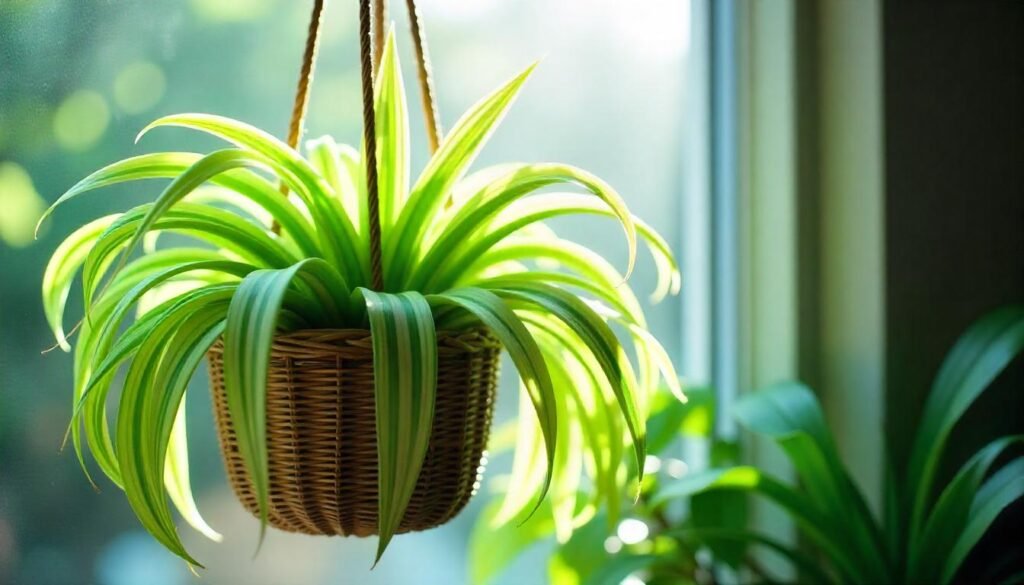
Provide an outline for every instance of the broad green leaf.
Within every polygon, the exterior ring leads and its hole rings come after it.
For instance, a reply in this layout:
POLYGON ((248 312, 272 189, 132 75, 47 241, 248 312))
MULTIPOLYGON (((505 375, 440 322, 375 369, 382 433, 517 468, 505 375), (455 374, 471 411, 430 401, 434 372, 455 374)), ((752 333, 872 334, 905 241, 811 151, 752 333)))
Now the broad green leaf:
POLYGON ((710 545, 721 544, 757 545, 776 553, 791 563, 800 573, 803 578, 809 578, 811 583, 831 583, 835 581, 822 570, 817 560, 799 551, 799 549, 787 546, 776 540, 764 535, 744 530, 705 528, 698 527, 671 530, 668 534, 685 539, 690 539, 710 545))
POLYGON ((327 135, 307 143, 307 148, 310 153, 311 162, 332 188, 339 199, 347 216, 361 238, 365 238, 368 231, 368 221, 366 205, 366 181, 360 153, 350 146, 337 143, 327 135))
MULTIPOLYGON (((545 452, 543 435, 536 417, 531 415, 534 408, 527 392, 523 391, 519 397, 516 424, 515 445, 509 479, 516 488, 509 490, 502 499, 500 508, 492 522, 501 525, 512 523, 514 519, 521 518, 533 513, 530 504, 537 501, 545 487, 545 468, 542 463, 545 452)), ((559 450, 556 445, 556 461, 551 462, 553 467, 557 462, 559 450)), ((552 483, 556 480, 552 474, 552 483)), ((514 524, 523 524, 522 520, 514 524)))
MULTIPOLYGON (((113 282, 107 292, 99 298, 92 311, 96 323, 103 324, 118 302, 134 287, 152 273, 183 263, 216 260, 220 258, 214 251, 191 248, 160 251, 145 256, 128 264, 117 280, 113 282)), ((94 340, 95 332, 88 321, 80 323, 79 335, 74 354, 74 383, 73 406, 76 407, 92 372, 94 356, 105 354, 108 348, 103 348, 94 340)), ((87 477, 92 482, 91 477, 85 464, 80 425, 72 425, 70 429, 76 455, 87 477)), ((120 479, 115 457, 102 457, 97 454, 97 460, 104 473, 116 484, 120 486, 120 479)), ((113 454, 113 448, 104 421, 102 433, 106 436, 101 442, 107 447, 102 451, 113 454)))
POLYGON ((195 502, 191 487, 188 458, 188 449, 185 406, 184 401, 186 396, 182 396, 182 402, 178 409, 178 414, 172 429, 166 457, 164 481, 168 494, 175 506, 189 525, 211 540, 218 542, 222 540, 222 536, 213 529, 202 517, 195 502))
POLYGON ((664 562, 663 558, 657 555, 649 554, 620 554, 605 564, 586 581, 584 585, 619 585, 632 574, 664 562))
MULTIPOLYGON (((127 374, 118 409, 117 432, 116 439, 124 491, 134 511, 148 531, 173 552, 195 566, 200 564, 186 552, 177 533, 164 492, 165 466, 172 430, 187 383, 172 388, 161 384, 157 373, 170 353, 170 367, 177 368, 190 366, 173 359, 175 353, 192 347, 200 340, 206 342, 199 357, 219 335, 228 304, 224 299, 203 304, 197 310, 182 304, 173 309, 148 332, 138 349, 127 374), (161 416, 167 421, 163 426, 157 423, 161 416)), ((187 373, 190 378, 198 360, 187 373)))
POLYGON ((818 402, 811 391, 801 384, 785 383, 747 394, 736 404, 736 415, 739 421, 751 431, 771 437, 783 450, 792 462, 811 501, 827 518, 836 533, 836 540, 853 550, 868 579, 884 581, 890 572, 889 560, 881 533, 862 496, 853 483, 841 462, 818 402))
POLYGON ((604 321, 587 305, 575 296, 555 287, 537 283, 525 284, 512 288, 498 290, 499 295, 509 295, 535 304, 551 314, 556 316, 580 336, 583 343, 597 360, 611 388, 615 395, 633 441, 639 480, 643 477, 643 464, 646 453, 644 422, 638 414, 636 384, 627 358, 614 334, 604 321))
MULTIPOLYGON (((749 523, 749 503, 745 493, 719 489, 693 495, 690 500, 690 522, 695 529, 715 533, 722 531, 742 533, 749 523)), ((748 551, 752 542, 741 538, 721 538, 707 537, 705 541, 716 563, 722 563, 739 570, 748 558, 748 551)))
MULTIPOLYGON (((177 179, 203 158, 200 154, 181 152, 167 152, 142 155, 116 162, 93 173, 77 183, 48 208, 37 224, 37 228, 60 206, 68 201, 93 190, 122 183, 147 179, 177 179)), ((263 209, 281 225, 284 231, 292 237, 306 254, 319 254, 315 241, 315 234, 309 223, 295 207, 289 204, 273 185, 259 176, 247 170, 237 169, 217 173, 209 177, 209 181, 244 197, 263 209)), ((269 168, 258 158, 250 156, 237 161, 239 166, 246 165, 261 169, 269 168)))
POLYGON ((197 271, 212 271, 221 272, 241 279, 253 271, 256 267, 243 263, 220 260, 207 260, 181 263, 152 274, 141 280, 133 287, 120 296, 115 306, 103 315, 104 319, 102 322, 97 321, 98 331, 93 342, 100 353, 112 345, 113 339, 132 306, 136 304, 149 291, 175 277, 187 273, 197 271))
POLYGON ((545 164, 517 166, 502 177, 483 188, 473 199, 478 203, 471 208, 465 208, 452 219, 439 239, 433 243, 429 252, 420 265, 412 281, 405 284, 415 287, 420 286, 440 268, 441 264, 447 262, 458 247, 477 238, 470 238, 476 230, 487 228, 491 220, 511 204, 532 192, 547 186, 560 183, 576 183, 588 190, 610 209, 623 227, 629 248, 629 260, 626 272, 627 279, 635 264, 636 246, 636 229, 632 217, 621 198, 612 188, 596 177, 582 170, 567 165, 545 164))
MULTIPOLYGON (((256 498, 261 520, 260 543, 264 536, 268 513, 269 479, 266 439, 266 388, 271 346, 286 299, 286 293, 301 271, 314 276, 309 267, 312 260, 306 260, 285 269, 254 271, 244 278, 233 295, 227 314, 227 323, 224 335, 224 382, 229 414, 236 432, 240 454, 249 472, 256 498)), ((294 310, 316 314, 326 311, 321 301, 306 298, 303 303, 291 306, 294 310)))
MULTIPOLYGON (((80 398, 91 367, 99 364, 106 356, 114 342, 114 337, 131 307, 149 290, 180 274, 200 270, 218 270, 241 277, 254 269, 249 265, 219 260, 199 260, 175 265, 140 279, 128 290, 115 290, 117 296, 107 296, 111 300, 117 300, 113 307, 105 304, 97 318, 95 331, 88 323, 82 332, 85 351, 76 355, 76 361, 86 369, 76 371, 76 402, 80 398)), ((93 417, 87 419, 86 428, 91 442, 109 445, 105 413, 102 422, 93 417)), ((115 461, 106 455, 97 458, 105 474, 117 483, 121 483, 115 461)), ((72 429, 76 453, 81 454, 79 428, 76 424, 72 429)), ((109 448, 98 451, 105 454, 110 452, 109 448)), ((109 383, 104 383, 104 387, 109 387, 109 383)))
POLYGON ((536 342, 522 322, 500 297, 491 292, 480 289, 465 288, 426 297, 432 305, 457 305, 477 318, 497 336, 512 359, 534 405, 544 439, 547 467, 543 488, 531 514, 537 510, 551 483, 557 436, 557 409, 552 382, 544 358, 536 342))
POLYGON ((908 580, 916 582, 937 582, 941 568, 933 561, 947 556, 968 522, 972 504, 980 486, 998 457, 1013 445, 1024 442, 1024 436, 1015 436, 993 441, 980 450, 962 467, 942 492, 927 519, 918 542, 912 542, 909 547, 910 555, 908 573, 908 580))
MULTIPOLYGON (((614 523, 618 521, 621 498, 621 488, 625 483, 625 474, 621 473, 622 467, 623 447, 629 438, 615 411, 618 407, 614 394, 600 375, 601 368, 593 354, 585 350, 579 336, 569 329, 562 321, 533 312, 522 312, 521 316, 537 340, 551 368, 564 367, 572 384, 566 386, 577 407, 577 412, 584 415, 580 422, 585 431, 590 430, 588 448, 594 468, 593 472, 595 487, 594 502, 604 502, 608 521, 614 523)), ((515 498, 515 494, 511 494, 507 499, 515 498)))
POLYGON ((183 114, 161 118, 140 131, 139 138, 155 127, 166 126, 179 126, 203 131, 226 140, 259 156, 291 190, 299 196, 311 212, 327 260, 343 269, 344 274, 369 276, 368 251, 354 244, 360 241, 340 202, 324 179, 318 175, 313 167, 295 151, 276 138, 252 126, 224 117, 202 114, 183 114))
POLYGON ((437 336, 430 306, 424 296, 411 292, 394 295, 357 289, 365 300, 373 342, 377 440, 378 448, 379 537, 375 563, 379 561, 399 526, 415 488, 429 444, 433 426, 437 380, 437 336))
POLYGON ((172 182, 149 208, 146 214, 138 224, 134 233, 126 246, 126 252, 119 267, 115 271, 120 270, 126 261, 128 253, 134 251, 141 239, 171 207, 178 203, 187 195, 212 178, 229 170, 239 168, 251 163, 253 156, 244 151, 235 149, 226 149, 204 156, 176 178, 172 182))
POLYGON ((409 192, 409 139, 408 116, 404 87, 393 27, 387 35, 375 85, 375 123, 377 152, 376 157, 378 168, 378 188, 380 207, 381 234, 387 234, 396 220, 409 192))
POLYGON ((984 483, 977 493, 969 511, 969 520, 945 560, 941 577, 941 584, 950 583, 956 575, 957 571, 970 552, 1004 509, 1024 496, 1024 458, 1017 458, 1002 468, 984 483))
MULTIPOLYGON (((608 519, 601 514, 575 531, 570 541, 558 547, 549 561, 548 572, 551 582, 559 585, 601 583, 612 577, 612 573, 626 569, 620 564, 636 557, 630 553, 625 551, 615 554, 605 553, 605 542, 613 531, 609 529, 608 519)), ((619 585, 622 578, 638 569, 647 567, 649 563, 642 563, 638 566, 634 563, 624 575, 620 574, 619 579, 610 581, 615 585, 619 585)))
POLYGON ((1024 350, 1024 307, 1015 306, 998 310, 986 316, 970 327, 952 349, 942 365, 926 402, 912 448, 907 479, 913 498, 910 528, 912 541, 922 527, 926 508, 932 500, 934 478, 950 433, 963 414, 1012 360, 1024 350))
POLYGON ((385 243, 383 260, 386 267, 385 283, 398 282, 409 269, 418 252, 417 243, 436 212, 445 200, 454 184, 461 178, 501 119, 536 65, 532 65, 502 87, 473 106, 448 133, 413 187, 408 201, 401 211, 393 232, 385 243))
POLYGON ((713 469, 688 475, 676 481, 663 485, 651 500, 650 505, 657 507, 670 501, 712 491, 740 491, 762 496, 782 507, 801 529, 808 539, 832 561, 848 581, 871 582, 869 577, 865 576, 853 552, 844 546, 834 531, 843 529, 833 525, 830 520, 798 491, 750 466, 740 466, 724 469, 713 469))
MULTIPOLYGON (((272 239, 260 228, 228 212, 208 206, 186 203, 180 203, 161 216, 153 225, 152 229, 168 231, 195 237, 230 252, 237 258, 256 266, 282 268, 298 261, 285 247, 272 239)), ((115 257, 137 233, 143 219, 148 212, 149 205, 142 205, 117 218, 99 238, 87 257, 83 269, 83 289, 86 308, 91 306, 93 297, 99 288, 99 284, 115 257)))
POLYGON ((688 402, 681 402, 673 394, 662 391, 656 393, 654 397, 651 416, 647 419, 648 441, 648 452, 658 455, 681 435, 699 438, 711 438, 715 413, 714 392, 709 388, 687 388, 688 402))
POLYGON ((70 351, 71 347, 64 330, 63 319, 66 303, 74 278, 96 241, 116 219, 117 215, 111 215, 93 221, 83 226, 67 237, 55 251, 44 273, 42 287, 44 313, 59 346, 65 351, 70 351))
MULTIPOLYGON (((575 273, 582 278, 591 280, 593 284, 607 291, 615 291, 619 289, 620 296, 631 306, 636 302, 631 292, 627 294, 622 285, 624 277, 599 255, 585 247, 570 241, 559 239, 549 239, 541 240, 531 239, 526 241, 516 240, 493 249, 477 259, 470 267, 465 269, 452 283, 442 280, 431 284, 428 288, 446 288, 453 285, 466 286, 476 286, 488 276, 482 276, 486 270, 495 266, 516 261, 551 262, 575 273)), ((512 276, 525 270, 502 274, 502 276, 512 276)), ((639 309, 639 305, 635 305, 636 309, 630 311, 631 316, 639 309)))
MULTIPOLYGON (((508 236, 536 222, 566 214, 592 214, 614 217, 613 209, 591 196, 565 193, 547 193, 529 197, 518 202, 495 220, 463 255, 468 258, 475 258, 508 236)), ((680 273, 669 244, 649 225, 635 216, 631 216, 638 235, 647 243, 657 268, 658 283, 650 301, 659 303, 668 293, 677 294, 681 284, 680 273)))
POLYGON ((483 511, 473 529, 469 542, 469 576, 472 583, 482 585, 489 583, 504 570, 525 550, 553 532, 554 528, 551 516, 542 510, 533 521, 520 526, 514 524, 494 522, 502 502, 492 500, 483 511))
POLYGON ((94 364, 77 396, 71 424, 73 429, 84 419, 85 434, 92 453, 107 476, 123 487, 118 456, 115 452, 108 431, 106 402, 113 383, 113 375, 123 362, 136 355, 140 347, 150 336, 154 330, 165 325, 169 321, 194 312, 205 306, 229 299, 237 284, 213 285, 192 291, 169 301, 145 315, 127 328, 123 334, 109 351, 92 356, 94 364))

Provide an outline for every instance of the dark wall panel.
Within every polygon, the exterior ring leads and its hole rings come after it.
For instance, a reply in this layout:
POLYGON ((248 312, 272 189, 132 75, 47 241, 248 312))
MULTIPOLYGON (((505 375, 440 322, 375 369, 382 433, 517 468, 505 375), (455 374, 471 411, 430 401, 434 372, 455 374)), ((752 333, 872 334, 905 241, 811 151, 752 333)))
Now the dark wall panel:
MULTIPOLYGON (((942 1, 886 1, 884 9, 885 150, 887 209, 887 428, 897 462, 905 460, 911 432, 919 418, 921 405, 940 362, 959 334, 979 315, 1002 304, 1024 301, 1024 1, 942 1)), ((957 431, 949 453, 958 462, 992 436, 1024 430, 1024 366, 1018 362, 999 381, 999 387, 977 405, 957 431)))

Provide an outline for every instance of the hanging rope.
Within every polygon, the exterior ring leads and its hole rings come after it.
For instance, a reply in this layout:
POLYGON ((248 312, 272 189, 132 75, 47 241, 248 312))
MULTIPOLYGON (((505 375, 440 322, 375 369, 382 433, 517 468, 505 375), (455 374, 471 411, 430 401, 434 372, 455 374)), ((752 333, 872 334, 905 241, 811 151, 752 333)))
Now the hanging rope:
MULTIPOLYGON (((429 150, 432 155, 436 151, 443 135, 434 89, 432 69, 426 42, 425 32, 421 22, 419 11, 415 0, 406 0, 410 23, 410 30, 417 62, 417 71, 429 150)), ((372 0, 373 44, 373 72, 378 71, 382 57, 387 32, 388 0, 372 0)))
POLYGON ((373 24, 373 70, 375 73, 378 71, 382 57, 387 31, 388 11, 388 4, 387 0, 373 0, 372 4, 373 10, 372 22, 373 24))
POLYGON ((417 60, 421 97, 428 141, 429 151, 432 155, 438 149, 443 133, 438 108, 436 103, 431 64, 428 52, 425 32, 422 26, 419 12, 415 0, 407 0, 407 5, 414 48, 417 60))
MULTIPOLYGON (((381 247, 374 102, 374 76, 382 58, 388 9, 386 0, 359 0, 360 57, 363 115, 363 134, 366 158, 367 204, 369 224, 369 247, 372 289, 383 290, 383 278, 381 262, 381 247)), ((417 61, 421 94, 429 147, 431 155, 438 149, 442 134, 440 120, 434 92, 431 67, 424 32, 415 0, 407 0, 411 30, 417 61)), ((291 117, 287 142, 293 148, 297 148, 302 135, 320 35, 320 28, 325 0, 314 0, 302 65, 291 117)), ((280 225, 274 220, 271 229, 275 234, 280 232, 280 225)), ((287 197, 288 191, 286 185, 281 184, 281 193, 287 197)))
POLYGON ((377 174, 374 98, 374 90, 373 86, 374 68, 371 49, 372 36, 371 29, 371 0, 360 0, 359 9, 361 68, 363 112, 363 132, 366 161, 367 205, 369 224, 369 241, 370 263, 373 290, 383 290, 383 279, 381 263, 381 244, 377 174))
MULTIPOLYGON (((297 88, 290 120, 287 142, 293 149, 297 149, 302 136, 305 117, 308 109, 309 93, 313 76, 313 70, 319 43, 320 27, 324 5, 324 0, 315 0, 310 21, 297 88)), ((280 234, 280 226, 275 219, 271 226, 272 232, 276 234, 280 234)), ((280 189, 281 195, 288 196, 288 187, 282 182, 280 189)))

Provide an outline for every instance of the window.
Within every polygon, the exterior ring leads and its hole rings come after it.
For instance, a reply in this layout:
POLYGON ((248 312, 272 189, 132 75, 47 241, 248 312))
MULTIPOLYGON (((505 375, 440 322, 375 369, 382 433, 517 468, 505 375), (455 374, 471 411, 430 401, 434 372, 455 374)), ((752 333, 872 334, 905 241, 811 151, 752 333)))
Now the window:
MULTIPOLYGON (((278 0, 167 0, 160 2, 65 0, 58 2, 19 0, 0 5, 0 237, 0 570, 0 582, 52 584, 86 581, 106 585, 191 583, 193 577, 144 532, 108 482, 99 496, 88 487, 71 452, 55 455, 68 415, 71 359, 62 352, 38 353, 51 344, 37 296, 42 265, 58 241, 80 222, 151 198, 155 192, 115 188, 63 210, 34 243, 24 229, 51 199, 96 167, 131 154, 167 148, 210 148, 191 134, 171 132, 148 136, 136 147, 131 140, 147 122, 168 112, 203 111, 233 116, 281 135, 285 132, 308 13, 307 3, 278 0)), ((536 58, 543 62, 477 164, 510 160, 563 161, 596 171, 619 190, 633 209, 683 252, 685 295, 647 309, 654 332, 692 378, 710 376, 710 303, 707 32, 704 2, 657 0, 638 6, 617 0, 484 0, 468 3, 423 0, 422 5, 436 71, 440 111, 447 128, 474 101, 536 58)), ((388 557, 416 562, 386 562, 368 574, 374 542, 309 538, 273 532, 254 561, 256 523, 234 500, 224 479, 215 441, 208 396, 195 391, 189 404, 191 441, 209 448, 195 452, 192 475, 201 510, 227 537, 217 546, 183 529, 187 545, 208 564, 206 579, 213 583, 463 583, 465 542, 484 495, 455 522, 437 530, 396 539, 388 557)), ((310 138, 326 132, 349 144, 359 141, 360 113, 354 1, 330 3, 308 121, 310 138)), ((555 230, 594 247, 622 267, 626 249, 610 221, 556 221, 555 230)), ((404 10, 397 1, 393 10, 410 90, 413 78, 404 10)), ((507 583, 539 582, 542 569, 527 558, 505 577, 507 583)), ((633 283, 640 296, 653 288, 653 268, 643 257, 633 283)), ((413 116, 414 169, 421 168, 426 154, 421 121, 413 116)), ((508 375, 499 420, 516 411, 508 375)), ((508 461, 498 460, 488 469, 488 481, 507 471, 508 461)))

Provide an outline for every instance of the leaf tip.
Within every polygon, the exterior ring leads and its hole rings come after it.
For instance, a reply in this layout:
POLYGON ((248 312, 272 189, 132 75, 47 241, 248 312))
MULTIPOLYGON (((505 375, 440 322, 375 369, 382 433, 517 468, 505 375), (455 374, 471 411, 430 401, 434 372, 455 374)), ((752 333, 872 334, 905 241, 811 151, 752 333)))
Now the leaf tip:
POLYGON ((391 540, 391 534, 382 534, 379 538, 378 545, 374 561, 371 567, 371 570, 375 569, 379 563, 391 540))
POLYGON ((44 211, 44 212, 37 221, 33 231, 33 239, 38 240, 42 225, 51 213, 53 208, 51 207, 44 211))
POLYGON ((71 350, 71 345, 63 334, 58 334, 56 343, 40 352, 41 355, 46 355, 59 348, 66 353, 69 353, 71 350))
POLYGON ((528 65, 515 79, 517 83, 521 85, 523 83, 528 79, 541 63, 543 59, 543 57, 528 65))
POLYGON ((255 559, 261 550, 265 539, 268 520, 265 506, 261 508, 260 527, 257 544, 252 558, 255 559))
POLYGON ((222 543, 224 539, 222 534, 221 534, 208 525, 205 525, 200 528, 200 532, 207 538, 212 541, 216 543, 222 543))
POLYGON ((134 144, 138 144, 143 137, 150 131, 154 128, 161 125, 165 124, 171 117, 162 117, 150 123, 140 130, 136 136, 134 140, 134 144))

